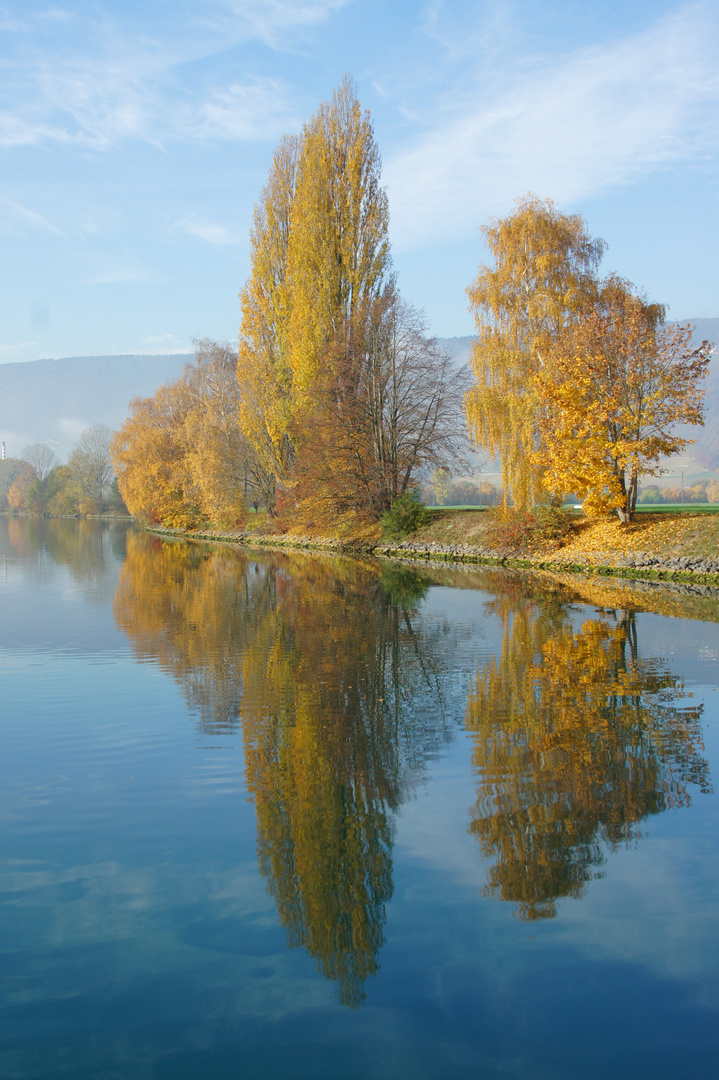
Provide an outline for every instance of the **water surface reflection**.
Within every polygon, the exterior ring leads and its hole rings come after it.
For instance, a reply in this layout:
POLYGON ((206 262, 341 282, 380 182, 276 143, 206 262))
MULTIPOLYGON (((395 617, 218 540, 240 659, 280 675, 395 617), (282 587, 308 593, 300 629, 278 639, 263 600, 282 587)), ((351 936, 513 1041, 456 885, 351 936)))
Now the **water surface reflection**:
POLYGON ((385 907, 392 894, 393 813, 407 796, 426 760, 449 736, 443 690, 448 625, 421 619, 419 605, 427 585, 411 569, 347 560, 325 560, 299 555, 257 559, 240 550, 161 542, 148 536, 132 535, 114 603, 115 616, 141 658, 156 657, 179 682, 205 733, 232 732, 241 721, 247 786, 256 803, 258 864, 277 906, 290 946, 304 946, 325 975, 337 982, 341 1001, 354 1006, 362 1000, 364 979, 377 972, 377 956, 384 939, 385 907))
POLYGON ((555 915, 558 897, 579 897, 605 860, 604 849, 639 838, 642 819, 690 803, 690 787, 711 790, 701 731, 702 707, 683 703, 686 695, 681 682, 656 658, 641 658, 636 615, 631 611, 599 611, 577 625, 556 593, 539 602, 506 592, 491 605, 503 626, 501 653, 477 673, 468 697, 466 723, 473 740, 473 762, 479 777, 477 800, 471 811, 470 829, 489 863, 487 893, 515 903, 522 918, 535 919, 555 915))
POLYGON ((205 734, 242 733, 247 787, 255 801, 258 864, 292 945, 305 947, 325 976, 337 982, 343 1003, 360 1004, 367 976, 376 974, 392 890, 394 815, 423 774, 425 762, 464 725, 471 738, 479 788, 468 826, 487 865, 487 894, 513 903, 523 919, 554 916, 558 898, 581 896, 611 848, 639 837, 639 823, 649 816, 690 803, 690 787, 710 789, 701 736, 701 708, 684 701, 683 685, 657 659, 642 657, 634 611, 598 609, 578 625, 571 588, 533 583, 494 572, 474 576, 473 585, 481 590, 482 618, 500 627, 501 648, 478 667, 458 664, 461 629, 422 610, 430 576, 389 563, 282 554, 257 556, 240 549, 184 544, 136 533, 128 538, 127 555, 114 600, 115 616, 140 658, 155 659, 177 679, 205 734), (465 706, 455 709, 458 682, 465 706))

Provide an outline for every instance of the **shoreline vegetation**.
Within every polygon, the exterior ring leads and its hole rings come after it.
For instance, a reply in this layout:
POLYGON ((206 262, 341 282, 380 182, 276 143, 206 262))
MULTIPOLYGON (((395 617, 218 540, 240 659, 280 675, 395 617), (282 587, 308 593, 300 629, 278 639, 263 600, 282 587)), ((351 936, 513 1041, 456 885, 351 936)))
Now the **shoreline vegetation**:
POLYGON ((362 109, 353 81, 347 76, 329 101, 322 102, 298 135, 281 138, 255 209, 250 236, 250 274, 240 293, 241 320, 237 346, 205 339, 196 343, 196 360, 177 381, 162 386, 152 398, 136 399, 110 447, 120 496, 139 523, 188 535, 222 537, 243 542, 257 508, 265 508, 276 544, 312 547, 343 546, 354 529, 352 548, 404 558, 479 562, 527 567, 548 564, 666 576, 719 574, 716 542, 686 556, 685 545, 628 544, 617 532, 603 562, 585 550, 589 528, 607 529, 606 516, 614 514, 632 537, 640 480, 661 475, 663 462, 688 446, 687 426, 704 424, 704 381, 713 346, 694 342, 692 327, 666 324, 666 310, 615 274, 599 274, 606 243, 590 236, 582 216, 562 214, 552 201, 527 193, 502 220, 491 218, 481 231, 492 257, 466 291, 477 329, 466 370, 430 336, 425 317, 402 297, 392 263, 389 238, 389 207, 371 117, 362 109), (451 483, 467 473, 470 451, 479 449, 502 466, 502 507, 475 536, 475 526, 424 533, 433 518, 420 499, 421 483, 429 479, 438 502, 446 503, 451 483), (573 526, 561 507, 579 502, 592 525, 573 526))
POLYGON ((156 526, 145 527, 154 534, 196 541, 207 541, 255 547, 287 548, 357 556, 367 556, 425 563, 457 564, 580 575, 587 575, 690 584, 719 588, 719 514, 690 511, 646 513, 637 516, 629 527, 614 519, 567 518, 567 529, 560 538, 525 535, 517 528, 507 533, 506 518, 494 512, 440 510, 431 512, 429 523, 399 540, 383 539, 378 528, 353 529, 308 533, 298 527, 282 532, 272 532, 272 522, 265 519, 254 529, 232 530, 213 526, 187 530, 156 526))

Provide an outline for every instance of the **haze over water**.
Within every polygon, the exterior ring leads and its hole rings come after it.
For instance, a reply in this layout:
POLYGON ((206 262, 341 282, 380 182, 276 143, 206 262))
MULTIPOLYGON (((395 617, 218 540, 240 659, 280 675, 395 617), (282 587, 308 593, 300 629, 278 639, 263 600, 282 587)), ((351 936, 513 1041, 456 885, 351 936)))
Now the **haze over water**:
POLYGON ((719 774, 717 598, 484 570, 416 570, 409 566, 166 541, 120 524, 0 517, 1 822, 0 885, 0 1075, 16 1078, 84 1077, 615 1077, 708 1075, 716 1059, 719 1024, 719 815, 713 787, 719 774))

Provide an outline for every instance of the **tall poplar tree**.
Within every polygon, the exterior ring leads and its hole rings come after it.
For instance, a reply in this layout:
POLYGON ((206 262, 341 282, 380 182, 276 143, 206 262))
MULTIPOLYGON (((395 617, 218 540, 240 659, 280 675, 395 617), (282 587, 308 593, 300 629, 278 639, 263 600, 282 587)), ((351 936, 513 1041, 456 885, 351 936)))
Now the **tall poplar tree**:
POLYGON ((389 214, 387 194, 380 184, 381 162, 368 110, 363 113, 352 80, 346 77, 329 102, 322 103, 303 131, 299 147, 296 184, 288 249, 287 274, 290 293, 290 361, 300 399, 322 375, 329 344, 350 335, 356 314, 392 287, 391 262, 388 234, 389 214))
POLYGON ((477 381, 465 398, 467 417, 474 440, 489 453, 500 458, 505 492, 519 507, 533 503, 542 495, 541 470, 534 457, 539 438, 538 421, 540 405, 533 381, 547 360, 552 341, 593 302, 597 292, 596 271, 605 246, 603 241, 590 238, 581 215, 563 215, 552 202, 530 194, 518 200, 513 211, 505 219, 491 219, 481 231, 494 259, 494 266, 480 265, 477 278, 468 289, 469 305, 476 321, 477 337, 469 359, 477 381))
POLYGON ((288 473, 293 457, 292 424, 292 370, 289 363, 287 340, 288 291, 286 278, 287 258, 295 183, 298 142, 296 136, 284 136, 275 152, 269 176, 254 212, 250 240, 251 274, 240 294, 241 318, 237 372, 241 390, 240 418, 243 431, 268 476, 282 478, 288 473))
POLYGON ((346 77, 329 102, 323 102, 297 139, 285 137, 276 151, 268 180, 255 211, 251 242, 251 274, 240 295, 242 311, 238 371, 242 395, 242 426, 256 453, 281 485, 293 484, 292 467, 308 426, 324 423, 318 405, 329 398, 322 390, 331 378, 340 400, 353 392, 352 380, 347 378, 349 353, 356 351, 357 314, 385 301, 393 286, 388 235, 388 201, 380 182, 380 158, 368 112, 362 111, 353 82, 346 77))

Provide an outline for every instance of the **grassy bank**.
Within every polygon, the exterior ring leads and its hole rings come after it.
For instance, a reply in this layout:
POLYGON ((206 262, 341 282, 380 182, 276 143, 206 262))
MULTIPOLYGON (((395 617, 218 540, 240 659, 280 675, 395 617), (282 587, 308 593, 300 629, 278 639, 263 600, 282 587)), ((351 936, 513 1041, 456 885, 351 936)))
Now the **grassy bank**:
MULTIPOLYGON (((615 557, 628 557, 639 552, 648 553, 664 560, 682 557, 719 558, 719 515, 680 507, 673 512, 667 508, 656 512, 645 511, 637 515, 632 523, 625 527, 616 517, 593 520, 578 516, 569 518, 569 532, 559 541, 537 535, 527 535, 525 542, 506 546, 501 550, 506 556, 523 554, 529 557, 544 557, 560 553, 570 561, 578 559, 592 563, 608 561, 615 557)), ((491 546, 497 533, 495 515, 468 511, 433 511, 432 522, 413 535, 416 542, 448 544, 468 544, 474 546, 491 546)))

